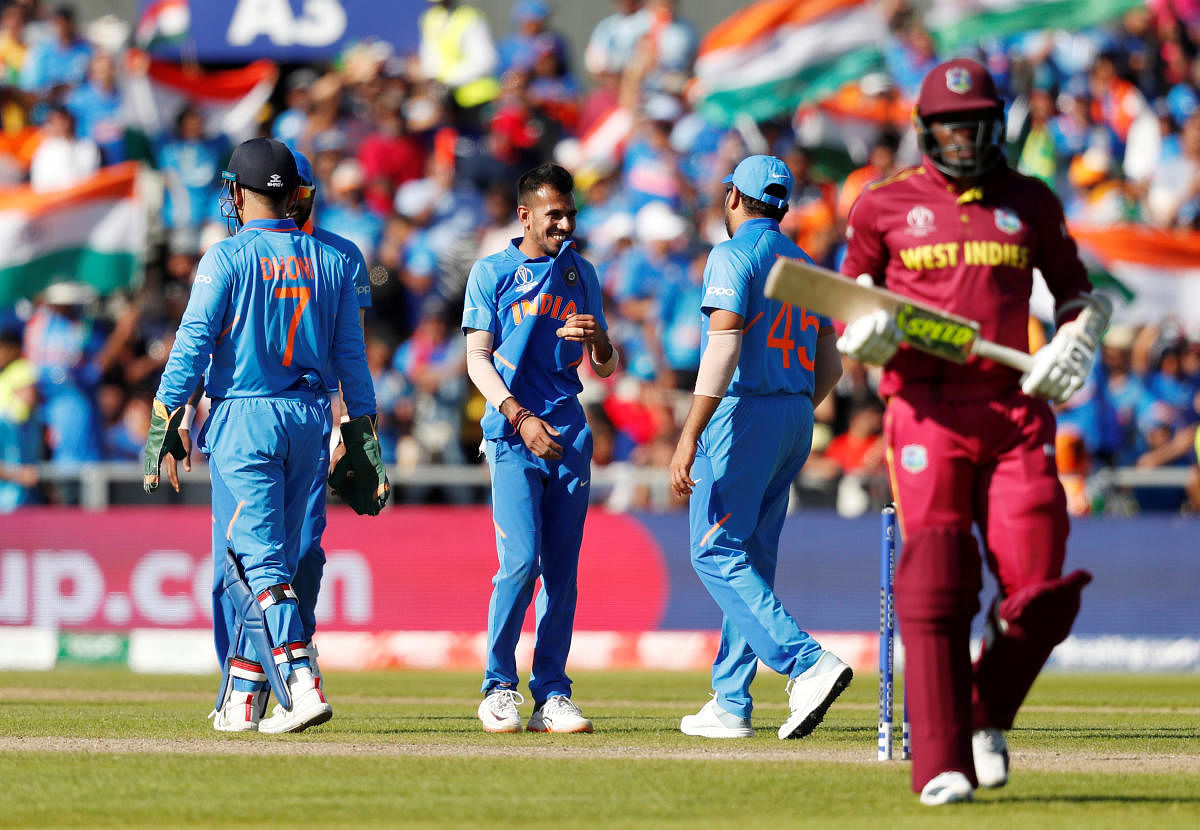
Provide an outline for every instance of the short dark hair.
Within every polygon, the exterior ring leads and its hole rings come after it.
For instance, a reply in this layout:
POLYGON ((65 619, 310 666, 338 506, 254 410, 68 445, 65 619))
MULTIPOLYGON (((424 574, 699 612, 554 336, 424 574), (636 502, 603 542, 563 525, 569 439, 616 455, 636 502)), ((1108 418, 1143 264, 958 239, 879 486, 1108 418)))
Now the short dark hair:
POLYGON ((279 193, 262 191, 242 185, 243 191, 247 193, 249 198, 253 198, 270 208, 271 212, 281 218, 287 217, 292 193, 279 193))
MULTIPOLYGON (((777 222, 781 221, 788 211, 786 201, 783 207, 776 207, 758 199, 749 196, 739 191, 746 213, 751 216, 768 218, 777 222)), ((782 184, 772 183, 765 188, 764 193, 783 200, 787 197, 787 190, 782 184)))
POLYGON ((561 194, 567 195, 572 194, 574 187, 574 182, 572 174, 561 166, 551 162, 547 162, 524 173, 518 181, 517 192, 518 205, 526 205, 541 187, 547 187, 561 194))

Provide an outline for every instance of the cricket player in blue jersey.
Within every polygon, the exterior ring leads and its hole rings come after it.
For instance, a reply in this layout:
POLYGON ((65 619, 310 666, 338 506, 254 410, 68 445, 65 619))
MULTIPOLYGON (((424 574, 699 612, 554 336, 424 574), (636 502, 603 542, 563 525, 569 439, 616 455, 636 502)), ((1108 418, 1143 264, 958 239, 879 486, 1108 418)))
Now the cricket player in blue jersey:
POLYGON ((365 357, 358 307, 347 257, 303 233, 288 215, 299 184, 295 160, 285 145, 269 139, 253 139, 237 147, 223 176, 227 189, 222 208, 241 230, 211 247, 200 261, 190 297, 155 399, 145 455, 145 488, 150 493, 158 487, 161 461, 168 455, 168 476, 175 482, 174 460, 187 456, 179 431, 185 405, 203 374, 213 405, 196 443, 209 456, 214 524, 224 530, 225 547, 215 558, 214 606, 227 612, 214 614, 214 639, 232 653, 224 663, 213 726, 220 731, 294 732, 327 721, 333 712, 312 674, 292 580, 297 566, 301 525, 328 424, 325 372, 331 368, 340 381, 350 420, 344 427, 347 469, 353 470, 355 496, 369 493, 376 513, 387 497, 387 485, 374 432, 374 392, 365 357), (268 683, 279 702, 270 718, 262 719, 268 683))
MULTIPOLYGON (((322 688, 322 677, 317 659, 318 653, 313 637, 316 628, 315 611, 326 559, 321 542, 326 525, 326 498, 330 461, 332 425, 342 418, 337 405, 339 398, 338 378, 331 363, 324 373, 327 396, 320 400, 326 408, 329 427, 324 436, 300 534, 299 560, 291 584, 295 593, 311 669, 318 688, 322 688)), ((310 162, 304 154, 292 148, 297 168, 299 187, 289 215, 301 229, 319 241, 334 248, 347 258, 359 306, 359 320, 365 325, 363 309, 371 305, 370 285, 366 263, 358 247, 348 239, 316 226, 313 221, 313 206, 316 194, 316 182, 310 162)), ((218 559, 225 547, 224 531, 213 524, 213 549, 218 559)), ((228 618, 233 611, 227 600, 216 604, 214 611, 221 619, 213 621, 216 629, 220 630, 219 622, 228 618)), ((231 645, 218 637, 217 653, 219 664, 224 665, 231 645)), ((340 459, 345 447, 339 443, 335 456, 340 459)), ((184 425, 190 424, 190 418, 185 416, 184 425)))
POLYGON ((462 325, 467 341, 468 375, 489 403, 481 420, 491 475, 493 511, 499 565, 490 602, 486 667, 478 716, 488 732, 518 732, 522 730, 515 652, 522 624, 540 574, 543 588, 536 602, 536 641, 529 687, 536 706, 527 726, 530 731, 563 733, 592 732, 592 725, 571 698, 571 681, 564 670, 572 639, 577 593, 578 561, 588 503, 592 437, 577 395, 582 390, 577 368, 587 356, 598 375, 610 376, 619 358, 609 340, 595 268, 576 252, 572 238, 577 216, 571 175, 560 166, 546 163, 524 174, 518 182, 517 214, 525 233, 501 252, 477 261, 469 274, 462 325))
MULTIPOLYGON (((297 596, 299 611, 316 681, 320 688, 322 680, 316 658, 317 652, 313 637, 316 628, 315 611, 326 559, 321 542, 326 523, 326 503, 327 479, 330 467, 330 451, 332 428, 324 434, 317 473, 313 480, 300 537, 300 557, 292 584, 297 596)), ((313 206, 316 195, 316 181, 310 162, 305 155, 293 149, 300 182, 300 194, 290 214, 298 226, 319 241, 340 251, 349 261, 359 309, 359 318, 365 329, 365 308, 371 307, 371 291, 367 267, 361 251, 352 241, 315 225, 313 206)), ((331 364, 325 374, 330 426, 347 417, 335 407, 339 396, 337 376, 331 364)), ((339 444, 335 454, 339 459, 344 451, 344 445, 339 444)))
POLYGON ((830 392, 843 371, 830 320, 764 296, 764 282, 777 256, 808 259, 804 252, 779 231, 794 180, 787 166, 777 157, 758 155, 745 158, 725 181, 725 223, 731 239, 713 248, 704 272, 702 310, 707 317, 707 330, 693 400, 668 471, 675 494, 689 498, 690 550, 694 569, 724 614, 721 638, 712 673, 715 698, 680 723, 685 734, 707 737, 747 737, 752 735, 750 686, 760 660, 788 678, 790 714, 777 733, 781 739, 804 737, 812 731, 853 676, 850 667, 818 644, 784 608, 774 589, 779 540, 792 484, 811 450, 814 406, 830 392))

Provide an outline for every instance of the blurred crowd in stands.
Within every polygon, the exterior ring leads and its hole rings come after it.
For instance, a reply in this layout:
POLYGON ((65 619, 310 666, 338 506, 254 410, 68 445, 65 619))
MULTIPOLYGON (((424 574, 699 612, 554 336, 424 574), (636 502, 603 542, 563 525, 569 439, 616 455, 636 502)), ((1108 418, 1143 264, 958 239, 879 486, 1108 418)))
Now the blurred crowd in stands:
MULTIPOLYGON (((844 94, 873 121, 830 142, 838 123, 821 107, 806 106, 775 121, 721 129, 696 111, 691 74, 700 36, 669 0, 617 0, 580 49, 571 49, 542 0, 515 0, 508 31, 497 32, 467 3, 433 3, 421 22, 421 53, 402 56, 380 41, 358 43, 331 65, 283 67, 261 130, 308 154, 318 179, 316 222, 357 242, 371 267, 374 306, 367 314, 367 355, 374 376, 387 461, 397 465, 478 463, 480 399, 466 379, 459 319, 469 265, 519 236, 513 186, 521 171, 556 158, 577 174, 578 242, 601 275, 613 338, 622 347, 622 367, 612 380, 587 379, 584 400, 596 434, 596 464, 616 470, 666 467, 695 377, 701 345, 700 284, 707 251, 725 238, 720 181, 747 152, 775 152, 791 166, 796 183, 784 228, 819 262, 836 268, 848 209, 861 188, 919 157, 907 117, 922 74, 942 58, 918 14, 904 2, 885 3, 892 35, 883 50, 888 72, 870 75, 844 94), (623 111, 634 118, 627 135, 618 128, 623 111)), ((106 29, 90 40, 67 10, 21 0, 0 12, 0 184, 53 188, 77 183, 101 166, 129 159, 145 162, 162 182, 144 280, 139 289, 100 298, 80 282, 59 284, 0 313, 0 507, 71 499, 69 489, 39 483, 38 463, 137 462, 148 427, 150 403, 202 249, 226 233, 216 205, 220 173, 231 149, 231 136, 209 133, 199 111, 185 108, 165 135, 138 135, 125 118, 124 86, 146 60, 106 29)), ((1011 163, 1055 187, 1072 221, 1200 228, 1200 3, 1154 1, 1105 27, 1080 31, 1045 30, 983 44, 974 54, 992 70, 1008 102, 1011 163)), ((1091 383, 1060 412, 1059 459, 1077 514, 1105 507, 1086 478, 1103 466, 1196 465, 1191 441, 1200 415, 1200 335, 1166 319, 1151 327, 1112 326, 1091 383)), ((851 515, 888 498, 876 373, 850 361, 833 397, 819 408, 814 452, 797 485, 798 503, 832 505, 851 515)), ((635 478, 596 493, 613 508, 635 510, 658 502, 635 478)), ((1200 483, 1143 506, 1200 510, 1200 483)), ((445 488, 431 497, 453 501, 472 498, 472 492, 445 488)))

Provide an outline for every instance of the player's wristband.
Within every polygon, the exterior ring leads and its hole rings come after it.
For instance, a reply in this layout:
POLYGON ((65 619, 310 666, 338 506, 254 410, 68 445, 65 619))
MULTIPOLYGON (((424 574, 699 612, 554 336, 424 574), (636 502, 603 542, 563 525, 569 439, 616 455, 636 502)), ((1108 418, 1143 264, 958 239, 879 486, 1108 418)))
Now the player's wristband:
POLYGON ((184 413, 177 429, 180 430, 190 430, 196 411, 196 407, 190 404, 186 404, 184 409, 184 413))
POLYGON ((619 355, 616 347, 610 343, 611 353, 609 357, 605 362, 596 362, 594 348, 591 352, 591 363, 595 371, 602 377, 608 377, 614 373, 619 361, 619 355))
POLYGON ((520 427, 528 418, 533 417, 533 413, 529 410, 523 407, 511 418, 510 422, 515 433, 520 436, 520 427))

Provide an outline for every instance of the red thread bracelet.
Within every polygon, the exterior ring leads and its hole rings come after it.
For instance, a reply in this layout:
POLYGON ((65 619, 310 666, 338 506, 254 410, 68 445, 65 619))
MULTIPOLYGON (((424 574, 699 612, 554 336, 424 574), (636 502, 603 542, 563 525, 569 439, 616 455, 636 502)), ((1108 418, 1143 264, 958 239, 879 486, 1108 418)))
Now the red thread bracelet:
POLYGON ((521 408, 512 420, 512 425, 515 433, 519 436, 521 426, 526 419, 533 417, 533 413, 529 410, 525 408, 521 408))

